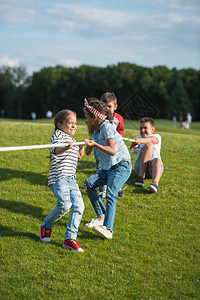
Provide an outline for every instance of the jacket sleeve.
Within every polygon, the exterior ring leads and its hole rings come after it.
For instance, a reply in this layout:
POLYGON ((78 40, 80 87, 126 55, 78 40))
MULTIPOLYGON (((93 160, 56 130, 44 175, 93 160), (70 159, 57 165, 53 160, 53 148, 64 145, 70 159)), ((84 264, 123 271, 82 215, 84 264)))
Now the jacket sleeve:
POLYGON ((116 129, 121 136, 123 137, 124 133, 124 128, 123 117, 120 115, 116 113, 115 113, 114 117, 118 119, 119 123, 116 129))

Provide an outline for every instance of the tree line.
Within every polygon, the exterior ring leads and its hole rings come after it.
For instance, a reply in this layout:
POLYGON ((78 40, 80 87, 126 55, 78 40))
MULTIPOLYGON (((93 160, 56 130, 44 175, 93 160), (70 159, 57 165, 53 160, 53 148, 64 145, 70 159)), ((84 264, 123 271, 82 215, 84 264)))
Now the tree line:
MULTIPOLYGON (((84 65, 77 67, 71 68, 60 66, 43 68, 38 72, 34 72, 31 77, 27 75, 26 68, 21 66, 13 68, 6 66, 2 66, 0 74, 0 111, 2 117, 29 119, 32 111, 36 112, 37 118, 44 118, 48 110, 52 111, 54 115, 61 109, 70 109, 76 111, 78 117, 83 117, 83 99, 92 96, 99 98, 105 91, 114 91, 118 99, 118 107, 126 108, 126 103, 131 100, 134 104, 135 95, 139 92, 139 95, 149 100, 142 105, 149 105, 155 109, 156 113, 156 117, 171 119, 173 116, 185 118, 189 111, 192 115, 194 120, 200 120, 200 71, 190 68, 178 70, 176 68, 170 69, 165 66, 156 66, 152 68, 140 66, 128 63, 119 63, 116 65, 112 65, 105 67, 100 67, 84 65)), ((133 118, 137 118, 137 114, 132 114, 133 118)), ((125 109, 123 110, 124 117, 126 117, 125 109)))

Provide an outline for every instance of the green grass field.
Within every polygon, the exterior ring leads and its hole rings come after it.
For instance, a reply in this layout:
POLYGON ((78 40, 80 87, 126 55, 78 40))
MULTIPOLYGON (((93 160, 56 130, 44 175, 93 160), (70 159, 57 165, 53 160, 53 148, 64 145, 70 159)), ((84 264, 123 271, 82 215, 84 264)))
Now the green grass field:
MULTIPOLYGON (((127 299, 200 299, 200 230, 199 217, 200 213, 199 196, 200 179, 199 168, 200 123, 193 123, 191 129, 185 131, 172 127, 172 121, 162 120, 156 120, 156 132, 162 135, 162 148, 161 153, 165 169, 159 185, 159 190, 157 194, 149 194, 147 187, 151 180, 146 180, 143 188, 133 186, 135 177, 134 171, 126 184, 125 197, 118 199, 113 238, 112 240, 104 240, 98 237, 91 229, 84 227, 85 223, 90 221, 95 215, 89 200, 83 187, 84 180, 95 172, 95 162, 93 155, 89 157, 84 156, 78 163, 77 174, 77 181, 82 192, 85 208, 77 239, 86 252, 82 254, 72 252, 62 248, 63 239, 69 213, 57 222, 53 229, 51 244, 44 244, 39 241, 39 229, 44 218, 56 204, 56 200, 47 185, 47 180, 49 168, 49 149, 4 152, 0 152, 0 235, 1 247, 0 251, 1 261, 0 291, 1 299, 127 299)), ((10 146, 44 144, 49 144, 54 128, 52 120, 31 121, 27 122, 0 119, 0 146, 10 146)), ((138 123, 133 121, 125 121, 125 137, 132 138, 138 136, 138 123)), ((78 129, 75 137, 77 141, 88 136, 84 120, 78 120, 78 129)), ((129 148, 131 142, 125 142, 129 148)), ((136 157, 132 156, 133 165, 136 157)))

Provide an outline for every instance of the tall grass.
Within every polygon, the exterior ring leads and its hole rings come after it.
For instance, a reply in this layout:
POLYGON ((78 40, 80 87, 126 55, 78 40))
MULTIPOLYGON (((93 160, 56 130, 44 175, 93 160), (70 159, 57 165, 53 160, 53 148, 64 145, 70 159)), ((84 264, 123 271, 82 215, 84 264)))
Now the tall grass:
MULTIPOLYGON (((100 238, 91 230, 83 226, 95 215, 89 200, 83 188, 83 180, 95 172, 95 162, 93 156, 88 157, 84 156, 78 163, 77 180, 81 190, 85 204, 85 209, 78 235, 78 240, 85 251, 82 255, 62 248, 63 239, 69 213, 57 222, 53 229, 51 244, 46 245, 39 241, 39 228, 44 218, 56 204, 56 200, 47 185, 47 180, 49 168, 49 153, 47 149, 5 152, 0 152, 0 200, 1 266, 0 293, 2 299, 199 299, 200 277, 200 263, 199 188, 200 184, 199 175, 199 161, 200 123, 193 123, 191 130, 183 131, 178 128, 173 128, 170 121, 157 120, 156 125, 157 132, 162 135, 162 158, 165 169, 159 185, 159 190, 157 194, 149 194, 147 187, 151 180, 145 180, 144 188, 134 186, 135 175, 134 171, 126 184, 125 197, 118 199, 113 238, 112 240, 104 240, 100 238)), ((49 143, 53 130, 52 120, 40 122, 25 122, 1 120, 0 125, 1 132, 0 139, 0 146, 9 146, 43 144, 49 143)), ((137 122, 126 121, 125 126, 125 137, 132 138, 138 135, 138 126, 137 122)), ((77 141, 88 136, 83 120, 78 120, 78 129, 75 137, 77 141)), ((133 165, 136 159, 132 156, 133 165)))

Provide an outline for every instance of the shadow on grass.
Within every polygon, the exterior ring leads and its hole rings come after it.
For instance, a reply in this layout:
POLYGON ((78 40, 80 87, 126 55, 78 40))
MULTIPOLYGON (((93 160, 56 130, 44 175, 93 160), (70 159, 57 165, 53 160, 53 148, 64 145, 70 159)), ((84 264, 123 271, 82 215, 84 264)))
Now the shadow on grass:
MULTIPOLYGON (((78 233, 78 237, 76 238, 88 240, 89 239, 95 240, 98 239, 104 239, 104 238, 96 234, 92 229, 93 228, 89 228, 85 229, 85 230, 80 227, 79 226, 78 233)), ((87 223, 86 221, 85 223, 87 223)))
POLYGON ((13 236, 22 236, 30 238, 34 240, 39 240, 39 235, 33 234, 35 233, 27 232, 23 232, 15 230, 7 226, 0 225, 0 236, 4 237, 13 236))
MULTIPOLYGON (((39 228, 38 231, 38 235, 35 234, 31 232, 24 232, 15 230, 7 226, 0 225, 0 236, 3 237, 13 237, 17 236, 22 237, 29 238, 38 242, 41 243, 40 239, 39 228)), ((55 245, 60 247, 63 246, 59 243, 55 242, 51 240, 51 243, 49 244, 55 245)), ((44 242, 43 244, 45 244, 44 242)))
POLYGON ((137 176, 134 170, 133 169, 132 173, 127 181, 127 182, 123 185, 122 190, 127 184, 130 188, 133 187, 132 192, 132 193, 137 194, 151 194, 149 190, 148 190, 143 187, 137 186, 135 186, 135 180, 137 177, 137 176))
POLYGON ((96 163, 94 161, 90 161, 83 159, 82 159, 78 161, 77 172, 79 172, 79 171, 83 173, 88 175, 88 177, 94 174, 95 174, 96 170, 96 163))
POLYGON ((135 194, 149 194, 147 195, 152 194, 149 190, 145 189, 142 187, 135 187, 135 188, 132 192, 135 194))
POLYGON ((13 178, 20 178, 25 179, 31 183, 33 184, 40 185, 47 185, 47 181, 48 177, 47 175, 43 175, 39 173, 36 173, 32 172, 15 170, 7 168, 0 168, 0 181, 7 181, 13 178))
POLYGON ((42 212, 44 210, 40 207, 39 207, 28 204, 22 202, 6 200, 0 199, 0 206, 1 208, 9 210, 11 212, 18 213, 31 216, 40 220, 43 221, 44 217, 45 217, 42 212))

